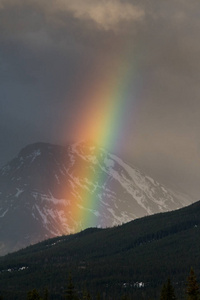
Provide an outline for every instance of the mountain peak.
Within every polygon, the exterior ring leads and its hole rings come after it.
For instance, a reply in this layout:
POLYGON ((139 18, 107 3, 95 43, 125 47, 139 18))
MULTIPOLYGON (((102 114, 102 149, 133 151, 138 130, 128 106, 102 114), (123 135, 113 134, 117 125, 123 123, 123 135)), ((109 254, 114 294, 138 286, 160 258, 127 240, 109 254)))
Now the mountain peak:
POLYGON ((109 227, 151 214, 176 209, 183 206, 185 202, 174 193, 150 177, 135 169, 116 156, 107 152, 90 142, 71 144, 65 147, 46 143, 37 143, 29 145, 21 150, 18 156, 0 170, 0 234, 2 238, 2 247, 0 244, 0 253, 12 251, 47 238, 79 231, 88 227, 109 227))
MULTIPOLYGON (((55 145, 49 143, 39 142, 35 142, 37 143, 30 144, 26 146, 19 152, 18 157, 25 157, 26 155, 30 155, 30 153, 35 152, 33 153, 38 152, 42 153, 43 151, 46 152, 46 151, 56 147, 55 145)), ((60 147, 59 145, 58 147, 60 147)))

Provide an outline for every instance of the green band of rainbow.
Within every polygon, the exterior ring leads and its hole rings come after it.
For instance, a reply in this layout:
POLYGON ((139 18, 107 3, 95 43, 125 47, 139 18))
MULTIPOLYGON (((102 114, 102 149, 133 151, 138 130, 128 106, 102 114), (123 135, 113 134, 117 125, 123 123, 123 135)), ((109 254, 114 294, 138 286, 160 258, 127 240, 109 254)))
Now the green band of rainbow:
MULTIPOLYGON (((118 63, 114 64, 111 72, 106 74, 105 79, 101 81, 101 83, 96 85, 92 92, 87 96, 90 100, 89 102, 88 111, 81 122, 81 127, 79 131, 79 138, 83 140, 90 140, 111 152, 112 152, 117 145, 119 143, 124 132, 124 125, 127 121, 126 115, 134 117, 134 112, 132 110, 134 99, 133 92, 134 88, 133 84, 134 74, 133 70, 136 68, 135 63, 130 63, 130 59, 128 62, 118 63)), ((73 201, 69 198, 73 196, 68 194, 68 197, 72 203, 69 210, 72 211, 73 223, 78 223, 78 230, 97 225, 101 214, 101 207, 100 198, 103 197, 103 186, 107 179, 108 175, 99 168, 99 164, 101 165, 104 158, 101 154, 101 150, 96 150, 95 154, 99 161, 95 166, 95 170, 89 167, 84 163, 77 166, 76 171, 76 175, 82 183, 77 187, 73 201), (93 183, 89 189, 83 187, 86 179, 93 183), (99 186, 94 189, 95 185, 99 186)))

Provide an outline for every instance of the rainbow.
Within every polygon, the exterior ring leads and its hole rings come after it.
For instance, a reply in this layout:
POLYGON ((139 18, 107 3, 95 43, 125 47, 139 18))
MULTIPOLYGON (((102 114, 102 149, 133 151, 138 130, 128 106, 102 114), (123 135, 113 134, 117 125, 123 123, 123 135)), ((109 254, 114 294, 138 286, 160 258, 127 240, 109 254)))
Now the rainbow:
POLYGON ((70 208, 71 214, 70 218, 71 222, 70 226, 73 227, 76 223, 76 231, 89 227, 97 225, 101 215, 100 202, 99 198, 103 192, 103 186, 107 179, 107 174, 101 171, 98 163, 103 159, 101 147, 111 152, 121 141, 122 137, 124 134, 124 123, 128 122, 128 118, 132 115, 133 117, 133 112, 131 108, 134 100, 133 97, 133 84, 135 65, 124 61, 119 64, 119 62, 113 64, 111 71, 107 73, 104 79, 93 85, 93 89, 88 92, 85 92, 86 101, 90 100, 83 118, 79 123, 82 125, 78 129, 79 133, 78 135, 80 140, 91 140, 95 142, 93 143, 101 146, 93 149, 94 155, 99 159, 94 169, 88 167, 87 163, 79 162, 75 168, 75 178, 77 178, 77 182, 75 194, 68 195, 68 199, 74 199, 69 202, 71 203, 70 208), (90 189, 85 181, 87 179, 94 184, 90 189))
MULTIPOLYGON (((129 120, 126 117, 133 113, 132 108, 133 100, 133 85, 136 66, 136 63, 130 61, 116 62, 111 66, 112 70, 105 75, 104 79, 102 79, 94 85, 92 91, 86 92, 85 98, 90 99, 86 112, 81 123, 81 128, 79 128, 79 140, 91 140, 103 147, 109 150, 115 149, 115 148, 120 141, 119 139, 124 135, 124 123, 129 120)), ((91 87, 87 88, 91 90, 91 87)))

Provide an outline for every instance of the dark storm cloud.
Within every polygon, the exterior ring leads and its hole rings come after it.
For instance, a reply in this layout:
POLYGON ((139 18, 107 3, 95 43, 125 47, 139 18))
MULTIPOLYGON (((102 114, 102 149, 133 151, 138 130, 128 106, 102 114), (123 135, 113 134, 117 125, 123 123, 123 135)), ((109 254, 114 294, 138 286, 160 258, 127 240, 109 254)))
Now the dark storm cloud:
POLYGON ((166 1, 154 0, 150 1, 88 0, 50 0, 0 0, 0 101, 1 105, 0 116, 1 133, 0 137, 1 149, 1 165, 12 157, 24 145, 39 140, 61 143, 71 139, 81 112, 84 108, 84 97, 80 97, 82 84, 88 80, 87 84, 92 84, 96 77, 105 75, 107 69, 111 68, 113 59, 130 59, 130 55, 137 60, 137 70, 133 84, 137 104, 133 105, 134 119, 126 126, 130 136, 124 143, 123 155, 162 180, 168 182, 172 181, 181 186, 180 179, 194 195, 198 195, 198 182, 200 178, 197 161, 199 157, 199 131, 200 123, 198 113, 200 109, 199 97, 200 93, 199 81, 200 67, 200 42, 199 38, 200 26, 199 16, 200 6, 199 1, 174 0, 166 1), (66 126, 66 140, 62 141, 58 133, 66 126))
POLYGON ((88 75, 96 60, 108 46, 117 50, 118 38, 112 46, 113 31, 118 21, 128 18, 140 19, 143 13, 128 5, 123 13, 120 2, 113 3, 111 0, 107 2, 107 7, 110 18, 105 17, 104 2, 96 7, 94 2, 86 1, 84 5, 79 1, 57 1, 56 6, 54 1, 49 2, 45 1, 0 1, 0 45, 1 65, 0 74, 2 81, 1 90, 2 113, 8 103, 11 114, 7 120, 6 128, 12 132, 14 128, 21 127, 20 122, 25 119, 29 122, 30 134, 35 138, 39 127, 41 132, 38 138, 51 136, 51 133, 60 130, 51 130, 52 122, 56 128, 65 119, 70 121, 65 123, 68 128, 72 128, 71 120, 77 111, 77 107, 81 107, 80 99, 76 99, 73 93, 80 86, 80 82, 88 75), (64 108, 66 115, 62 112, 64 108))

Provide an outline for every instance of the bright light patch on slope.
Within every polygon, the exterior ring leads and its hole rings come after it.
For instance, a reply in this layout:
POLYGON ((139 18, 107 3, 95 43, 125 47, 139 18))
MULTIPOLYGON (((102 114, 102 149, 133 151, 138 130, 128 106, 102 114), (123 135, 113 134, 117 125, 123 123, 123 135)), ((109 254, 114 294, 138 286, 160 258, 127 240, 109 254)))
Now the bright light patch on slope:
POLYGON ((122 185, 129 194, 133 196, 133 197, 137 202, 140 206, 142 206, 146 211, 147 209, 149 214, 152 212, 146 208, 145 204, 141 201, 143 198, 143 196, 138 196, 137 191, 134 187, 135 186, 132 186, 131 182, 122 176, 120 176, 118 172, 114 170, 110 170, 110 173, 112 176, 114 178, 122 185))
POLYGON ((112 174, 127 190, 130 194, 131 193, 137 202, 147 210, 149 214, 154 213, 147 207, 146 206, 145 201, 141 202, 141 201, 134 192, 136 187, 139 188, 143 193, 149 199, 153 202, 158 204, 160 209, 163 210, 160 208, 166 209, 167 208, 166 201, 174 202, 173 196, 168 193, 166 189, 161 185, 148 176, 144 176, 137 170, 132 168, 121 160, 121 159, 116 156, 112 154, 113 155, 109 155, 118 162, 120 166, 122 166, 133 180, 136 186, 135 188, 133 187, 132 183, 125 177, 118 174, 112 174), (159 188, 160 194, 159 196, 155 194, 155 188, 159 188))

